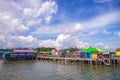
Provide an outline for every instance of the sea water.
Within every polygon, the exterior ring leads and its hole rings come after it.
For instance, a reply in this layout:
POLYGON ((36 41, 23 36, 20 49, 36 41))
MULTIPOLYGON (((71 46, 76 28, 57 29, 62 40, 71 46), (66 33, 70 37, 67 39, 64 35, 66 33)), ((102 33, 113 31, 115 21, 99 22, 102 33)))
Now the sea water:
POLYGON ((113 66, 109 66, 101 65, 103 66, 97 65, 91 65, 81 64, 83 65, 79 64, 65 64, 61 63, 63 64, 47 61, 36 61, 32 60, 31 62, 31 60, 23 61, 15 61, 5 62, 1 60, 0 61, 0 80, 120 80, 120 67, 119 65, 113 66))

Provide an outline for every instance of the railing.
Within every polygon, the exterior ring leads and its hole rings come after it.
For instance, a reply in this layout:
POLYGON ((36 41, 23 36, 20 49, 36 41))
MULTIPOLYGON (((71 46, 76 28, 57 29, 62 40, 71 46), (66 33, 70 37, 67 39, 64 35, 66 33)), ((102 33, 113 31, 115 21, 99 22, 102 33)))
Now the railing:
MULTIPOLYGON (((83 58, 79 55, 73 54, 61 55, 45 55, 37 54, 36 58, 39 57, 56 57, 69 58, 83 58)), ((87 58, 87 57, 86 56, 86 58, 87 58)))

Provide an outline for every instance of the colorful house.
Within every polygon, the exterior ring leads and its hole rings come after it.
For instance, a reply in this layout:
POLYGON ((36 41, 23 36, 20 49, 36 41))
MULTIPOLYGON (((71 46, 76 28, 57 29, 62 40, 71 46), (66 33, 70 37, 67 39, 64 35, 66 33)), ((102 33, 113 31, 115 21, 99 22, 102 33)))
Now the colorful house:
POLYGON ((14 54, 33 54, 34 52, 35 51, 31 49, 29 50, 14 50, 14 54))
POLYGON ((60 48, 56 48, 51 51, 52 55, 59 55, 61 51, 61 49, 60 48))
POLYGON ((83 53, 86 54, 85 58, 97 58, 97 53, 83 53))
POLYGON ((34 59, 35 56, 34 51, 35 50, 30 49, 26 50, 28 49, 16 49, 12 52, 8 54, 10 54, 9 59, 12 60, 16 60, 19 59, 17 60, 28 59, 34 59))
POLYGON ((87 58, 92 58, 92 53, 87 53, 87 58))
POLYGON ((38 54, 43 56, 47 56, 52 54, 52 52, 48 52, 40 51, 38 54))
POLYGON ((104 50, 98 48, 92 47, 90 47, 85 49, 84 48, 83 52, 87 53, 87 58, 98 58, 98 54, 101 53, 105 52, 104 51, 104 50))
POLYGON ((116 50, 116 56, 120 56, 120 48, 119 48, 117 49, 116 50))
POLYGON ((89 51, 80 50, 80 58, 97 58, 97 53, 93 53, 89 51))
POLYGON ((8 51, 7 50, 3 50, 1 51, 0 52, 0 58, 8 58, 9 56, 8 51))
POLYGON ((92 58, 97 58, 98 53, 92 53, 92 58))
POLYGON ((79 54, 80 58, 98 58, 99 51, 97 51, 93 48, 91 48, 91 50, 86 49, 84 50, 80 50, 80 54, 79 52, 80 56, 79 54))

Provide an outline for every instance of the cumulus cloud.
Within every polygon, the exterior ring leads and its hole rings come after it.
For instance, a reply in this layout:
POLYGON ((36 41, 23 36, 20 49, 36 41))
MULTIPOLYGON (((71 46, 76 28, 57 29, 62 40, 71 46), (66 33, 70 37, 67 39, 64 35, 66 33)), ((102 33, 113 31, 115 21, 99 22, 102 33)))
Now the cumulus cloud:
MULTIPOLYGON (((43 26, 39 28, 31 34, 36 35, 45 34, 46 35, 51 34, 49 35, 58 34, 56 35, 61 34, 63 34, 61 33, 66 34, 71 34, 72 35, 77 34, 77 35, 85 31, 85 27, 83 26, 79 23, 75 23, 71 24, 62 24, 54 26, 43 26)), ((82 35, 81 34, 81 36, 82 36, 82 35)))
POLYGON ((35 3, 33 2, 37 2, 35 1, 27 0, 27 3, 28 1, 31 5, 28 6, 24 8, 23 12, 25 20, 26 20, 26 24, 28 24, 29 24, 29 25, 27 26, 31 26, 35 24, 35 23, 39 25, 40 23, 41 25, 41 20, 43 22, 50 23, 52 18, 52 14, 55 14, 57 10, 57 3, 56 5, 55 1, 48 1, 42 2, 42 1, 35 3), (29 21, 31 21, 33 22, 30 22, 30 25, 29 23, 29 21), (35 4, 34 6, 33 4, 34 4, 35 4), (37 5, 37 6, 35 5, 38 4, 37 5))
POLYGON ((23 24, 21 24, 21 21, 19 19, 15 18, 15 19, 10 16, 7 15, 3 13, 0 13, 0 33, 3 34, 7 34, 14 33, 15 31, 16 35, 18 32, 18 34, 23 32, 29 29, 28 27, 23 24))
POLYGON ((60 34, 60 36, 59 34, 56 40, 56 41, 59 45, 60 47, 67 48, 71 47, 84 48, 90 45, 89 44, 89 43, 83 41, 78 39, 78 38, 75 37, 71 35, 65 34, 67 35, 64 34, 60 34))
POLYGON ((58 35, 58 37, 54 40, 52 40, 52 39, 40 41, 40 45, 46 47, 53 47, 66 48, 74 47, 81 48, 86 48, 92 46, 93 47, 97 47, 103 49, 107 49, 110 47, 106 44, 101 42, 93 43, 91 43, 91 44, 82 40, 80 40, 80 39, 68 34, 62 34, 58 35))
MULTIPOLYGON (((51 22, 53 18, 53 15, 57 13, 58 6, 57 5, 55 1, 49 0, 44 0, 46 1, 40 0, 0 0, 0 47, 41 47, 39 46, 46 47, 61 47, 65 48, 70 47, 74 47, 83 48, 88 47, 93 44, 91 44, 82 40, 81 37, 87 35, 84 33, 86 33, 90 34, 86 36, 89 36, 94 35, 98 33, 98 29, 102 28, 107 25, 112 24, 115 22, 120 21, 120 16, 119 14, 120 12, 115 11, 105 14, 94 17, 94 18, 84 22, 68 22, 55 25, 49 25, 51 22), (48 39, 49 35, 55 35, 54 39, 48 39), (46 40, 40 39, 40 36, 47 37, 47 39, 46 40), (39 36, 39 37, 36 38, 36 35, 39 36)), ((99 46, 107 48, 107 47, 105 44, 101 43, 96 43, 95 46, 99 46)), ((103 33, 106 34, 110 34, 108 31, 104 30, 103 33)), ((60 15, 60 19, 64 18, 65 16, 62 15, 61 17, 60 15)), ((105 0, 99 0, 99 2, 105 2, 105 0)), ((119 32, 118 31, 117 34, 119 38, 120 36, 119 32)), ((108 0, 106 0, 107 3, 108 0)))
MULTIPOLYGON (((23 30, 28 30, 29 28, 27 27, 35 25, 39 24, 38 25, 42 24, 42 22, 50 23, 51 22, 52 14, 55 14, 57 10, 57 6, 55 2, 56 1, 47 1, 43 2, 38 0, 34 0, 33 2, 33 0, 19 1, 15 1, 13 0, 9 1, 5 0, 1 0, 0 3, 0 20, 1 26, 0 28, 3 28, 1 29, 2 31, 4 27, 8 28, 12 28, 8 30, 10 30, 15 28, 16 29, 20 30, 20 32, 25 31, 23 30), (26 5, 20 4, 22 3, 26 3, 26 5), (6 5, 8 6, 3 6, 6 5)), ((13 30, 12 32, 14 32, 13 30)))
POLYGON ((45 23, 50 23, 51 19, 51 16, 47 16, 49 17, 45 17, 44 20, 47 22, 45 23))
POLYGON ((46 24, 50 23, 52 18, 52 15, 56 13, 57 11, 57 3, 56 5, 55 1, 48 0, 44 1, 40 0, 22 0, 18 1, 14 0, 0 0, 0 45, 1 43, 0 47, 34 47, 39 46, 40 40, 39 40, 35 38, 31 35, 28 35, 33 28, 31 27, 36 26, 40 26, 40 25, 45 23, 46 24), (27 32, 27 36, 26 34, 27 32), (8 6, 5 6, 6 5, 8 6))
POLYGON ((42 24, 43 20, 42 22, 42 19, 33 19, 29 20, 26 24, 28 26, 34 26, 42 24))
POLYGON ((96 43, 95 42, 94 46, 100 48, 104 49, 108 49, 109 47, 107 44, 100 42, 96 43))
POLYGON ((0 41, 4 41, 0 43, 3 45, 1 46, 0 44, 0 47, 5 48, 12 48, 19 47, 17 48, 22 47, 38 47, 40 42, 40 41, 33 37, 29 35, 30 36, 8 36, 2 37, 1 36, 0 41))
POLYGON ((40 46, 45 47, 60 47, 59 43, 56 42, 56 40, 49 39, 47 40, 41 40, 39 44, 40 46))
POLYGON ((81 26, 83 25, 79 23, 75 23, 73 26, 67 27, 64 31, 64 33, 72 33, 83 32, 85 30, 84 26, 81 26))
POLYGON ((49 47, 53 47, 66 48, 74 47, 81 48, 85 48, 89 46, 90 46, 90 44, 79 39, 71 35, 67 34, 61 34, 59 35, 58 36, 55 40, 50 39, 41 41, 40 42, 40 46, 49 47))
POLYGON ((80 40, 80 39, 68 34, 62 34, 58 35, 58 37, 54 40, 51 39, 40 41, 40 44, 39 42, 40 46, 49 47, 53 47, 66 48, 74 47, 81 48, 86 48, 92 46, 92 47, 96 47, 104 49, 108 49, 110 47, 106 44, 101 42, 93 43, 91 43, 91 44, 82 40, 80 40))

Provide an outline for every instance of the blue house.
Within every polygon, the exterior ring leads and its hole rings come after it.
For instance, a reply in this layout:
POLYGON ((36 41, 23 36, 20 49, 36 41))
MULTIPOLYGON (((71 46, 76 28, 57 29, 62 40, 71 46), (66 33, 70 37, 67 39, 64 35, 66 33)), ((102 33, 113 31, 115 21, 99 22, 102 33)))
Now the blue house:
POLYGON ((10 55, 7 50, 3 50, 1 51, 0 52, 0 57, 5 59, 10 57, 10 55))
POLYGON ((80 53, 82 59, 83 58, 93 58, 92 53, 88 53, 82 52, 84 53, 80 53))
POLYGON ((87 53, 87 58, 92 58, 92 53, 87 53))

